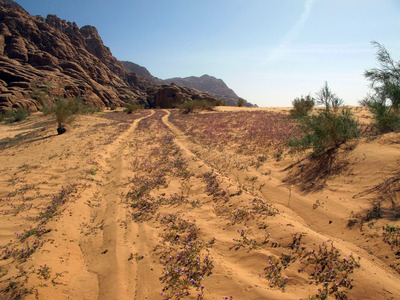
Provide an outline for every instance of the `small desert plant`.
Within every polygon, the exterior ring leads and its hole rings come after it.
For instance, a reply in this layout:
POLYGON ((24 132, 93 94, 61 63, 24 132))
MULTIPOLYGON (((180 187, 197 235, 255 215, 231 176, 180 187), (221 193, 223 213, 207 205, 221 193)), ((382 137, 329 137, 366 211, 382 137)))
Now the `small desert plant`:
POLYGON ((125 104, 124 106, 125 106, 124 112, 128 113, 126 114, 131 114, 135 112, 140 109, 142 109, 144 108, 143 105, 139 105, 137 101, 130 98, 129 98, 125 104))
MULTIPOLYGON (((25 110, 24 108, 17 108, 16 110, 12 110, 8 111, 5 113, 3 115, 4 120, 8 123, 12 123, 17 122, 24 120, 29 116, 30 112, 29 110, 25 110)), ((1 122, 1 118, 0 120, 1 122)))
POLYGON ((385 47, 377 42, 372 42, 373 46, 377 48, 377 58, 381 67, 372 69, 365 72, 364 76, 371 81, 371 87, 374 93, 362 102, 369 107, 375 118, 375 124, 379 132, 383 133, 391 131, 396 131, 400 130, 400 61, 396 62, 392 59, 385 47))
POLYGON ((249 253, 252 250, 261 248, 264 245, 269 243, 270 241, 270 234, 264 236, 264 240, 262 241, 257 241, 256 239, 252 239, 248 237, 246 231, 243 229, 239 230, 236 231, 240 234, 240 238, 236 239, 237 238, 233 238, 235 245, 230 249, 235 248, 233 249, 238 250, 242 247, 244 248, 248 248, 249 253))
POLYGON ((214 105, 217 106, 226 106, 226 102, 221 99, 216 99, 218 100, 214 101, 214 105))
POLYGON ((53 108, 56 119, 58 126, 57 130, 58 134, 62 134, 66 131, 65 126, 66 124, 71 123, 74 119, 74 113, 68 99, 64 98, 60 98, 55 101, 55 103, 54 108, 53 108))
POLYGON ((333 93, 329 87, 327 82, 325 80, 325 83, 323 87, 316 93, 317 97, 316 99, 318 105, 321 105, 325 106, 326 110, 332 109, 330 108, 336 109, 340 107, 344 104, 344 101, 338 97, 335 93, 333 93))
POLYGON ((245 102, 244 103, 244 99, 240 98, 237 100, 237 106, 239 107, 243 107, 245 102))
POLYGON ((58 134, 62 134, 66 131, 65 126, 66 125, 73 122, 76 115, 81 114, 86 114, 101 110, 101 108, 97 107, 92 107, 88 106, 84 103, 80 97, 74 97, 70 98, 60 98, 55 100, 55 105, 51 108, 56 118, 58 125, 58 129, 57 127, 58 134))
POLYGON ((326 82, 324 86, 317 94, 317 102, 324 105, 326 107, 315 114, 299 119, 300 124, 300 128, 304 135, 301 139, 292 139, 290 145, 299 147, 300 148, 307 148, 312 147, 314 156, 320 156, 330 151, 334 151, 351 139, 357 138, 359 135, 358 123, 355 119, 350 109, 345 107, 339 107, 344 102, 334 94, 331 91, 326 82))
POLYGON ((195 112, 195 110, 212 110, 215 105, 216 107, 216 102, 212 102, 205 100, 198 100, 186 99, 179 107, 181 111, 183 114, 187 114, 195 112))
POLYGON ((4 121, 6 117, 6 113, 2 111, 0 111, 0 122, 4 121))
POLYGON ((383 240, 390 245, 391 245, 392 250, 394 248, 399 249, 400 245, 400 227, 396 227, 388 225, 387 225, 383 227, 383 240))
POLYGON ((295 98, 292 102, 293 108, 290 112, 291 117, 296 118, 301 118, 309 115, 309 114, 312 110, 315 104, 315 99, 310 95, 304 96, 306 97, 301 96, 300 98, 295 98))
POLYGON ((400 115, 399 111, 390 106, 384 96, 379 97, 379 95, 374 96, 368 96, 363 100, 363 104, 367 106, 372 114, 374 115, 374 124, 379 133, 384 133, 392 131, 400 131, 400 115))

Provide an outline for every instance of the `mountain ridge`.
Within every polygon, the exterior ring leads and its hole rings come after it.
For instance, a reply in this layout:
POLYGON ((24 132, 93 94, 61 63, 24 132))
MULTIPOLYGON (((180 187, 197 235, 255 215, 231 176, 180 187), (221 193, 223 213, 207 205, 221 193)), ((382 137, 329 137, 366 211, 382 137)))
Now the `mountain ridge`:
POLYGON ((61 97, 81 97, 86 103, 96 106, 123 106, 130 98, 150 109, 157 107, 168 108, 181 103, 186 99, 216 101, 217 98, 209 94, 195 89, 164 84, 156 85, 145 78, 133 73, 128 72, 120 61, 115 58, 109 48, 105 46, 96 28, 89 25, 79 28, 76 23, 60 19, 55 15, 49 15, 45 18, 41 16, 32 16, 19 5, 10 0, 0 0, 0 111, 22 108, 35 111, 40 109, 44 102, 48 102, 61 97), (35 96, 38 87, 48 95, 39 97, 35 96))
MULTIPOLYGON (((174 83, 179 86, 197 89, 200 91, 209 93, 214 96, 220 99, 225 101, 228 106, 237 106, 237 101, 240 97, 230 88, 226 84, 223 80, 207 74, 201 76, 177 77, 166 79, 161 79, 154 76, 144 67, 132 62, 128 61, 120 61, 128 71, 136 74, 145 78, 150 81, 154 84, 170 84, 174 83)), ((245 100, 244 105, 250 107, 255 106, 245 100)))

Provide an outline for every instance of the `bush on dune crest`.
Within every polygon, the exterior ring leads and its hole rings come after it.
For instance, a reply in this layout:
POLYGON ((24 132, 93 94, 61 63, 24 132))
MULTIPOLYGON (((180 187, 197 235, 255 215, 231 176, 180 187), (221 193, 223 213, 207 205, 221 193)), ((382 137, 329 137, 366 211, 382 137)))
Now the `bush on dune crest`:
POLYGON ((371 88, 373 89, 373 93, 364 99, 361 104, 368 106, 375 119, 375 125, 379 133, 383 133, 393 131, 400 131, 400 61, 396 62, 392 59, 385 47, 377 42, 372 42, 373 46, 377 48, 377 58, 380 64, 380 68, 376 68, 369 70, 364 73, 364 76, 371 81, 371 88))
POLYGON ((303 113, 298 113, 297 117, 299 121, 301 131, 303 132, 303 137, 299 139, 292 139, 289 143, 290 146, 302 149, 313 148, 313 156, 321 156, 328 152, 334 152, 342 145, 348 141, 359 136, 358 123, 349 108, 343 107, 343 100, 337 97, 329 88, 326 81, 325 84, 317 94, 317 104, 321 104, 325 106, 324 108, 311 115, 307 114, 309 110, 303 113))

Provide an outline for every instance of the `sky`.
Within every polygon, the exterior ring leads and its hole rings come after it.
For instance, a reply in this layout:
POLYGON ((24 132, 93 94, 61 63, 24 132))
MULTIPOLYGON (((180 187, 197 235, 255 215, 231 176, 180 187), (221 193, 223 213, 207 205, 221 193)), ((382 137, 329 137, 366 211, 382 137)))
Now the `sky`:
POLYGON ((131 61, 147 68, 153 76, 163 79, 175 77, 200 76, 206 74, 220 78, 239 96, 261 107, 291 106, 292 100, 303 95, 314 95, 327 81, 330 88, 348 105, 356 105, 370 92, 369 83, 363 76, 365 70, 379 66, 376 57, 376 50, 371 44, 371 40, 383 44, 395 61, 400 61, 400 0, 112 0, 16 0, 29 14, 44 16, 54 14, 67 21, 76 22, 78 26, 92 25, 96 27, 105 44, 117 59, 131 61))

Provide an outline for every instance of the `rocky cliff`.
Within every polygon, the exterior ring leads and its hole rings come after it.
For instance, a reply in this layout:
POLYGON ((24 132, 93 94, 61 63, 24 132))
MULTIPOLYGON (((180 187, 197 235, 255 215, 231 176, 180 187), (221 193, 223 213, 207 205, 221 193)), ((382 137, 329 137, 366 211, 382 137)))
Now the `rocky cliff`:
POLYGON ((135 63, 127 61, 120 61, 128 72, 135 73, 140 76, 145 78, 154 84, 158 85, 165 84, 162 80, 158 78, 153 76, 146 68, 135 63))
POLYGON ((174 83, 178 85, 194 88, 199 90, 206 91, 226 101, 229 100, 238 101, 236 100, 240 97, 235 94, 235 92, 227 86, 223 80, 215 78, 215 77, 207 75, 202 75, 204 76, 198 77, 194 76, 183 78, 178 77, 164 80, 164 84, 165 83, 169 84, 174 83))
MULTIPOLYGON (((51 97, 63 97, 80 96, 87 102, 97 106, 122 105, 129 98, 134 99, 148 107, 168 107, 163 101, 167 103, 180 101, 180 94, 169 91, 176 90, 176 86, 162 85, 157 86, 145 78, 126 70, 121 62, 112 56, 110 49, 105 46, 95 27, 87 26, 80 28, 75 24, 61 19, 54 15, 50 15, 45 18, 38 16, 32 16, 16 3, 10 0, 0 0, 0 111, 20 107, 35 110, 40 107, 40 100, 32 96, 37 88, 44 87, 51 97)), ((192 99, 200 97, 209 98, 213 97, 192 89, 185 89, 184 96, 192 99)))
MULTIPOLYGON (((154 84, 170 84, 174 83, 182 87, 186 87, 196 89, 204 93, 208 93, 216 97, 225 101, 227 105, 233 106, 237 106, 237 101, 240 97, 231 89, 230 89, 222 79, 218 79, 212 76, 206 75, 199 77, 194 76, 183 78, 178 77, 162 80, 158 78, 153 76, 146 68, 137 64, 127 61, 121 61, 127 71, 138 74, 138 75, 143 77, 150 81, 154 84)), ((245 106, 255 106, 250 103, 245 100, 245 106)))

